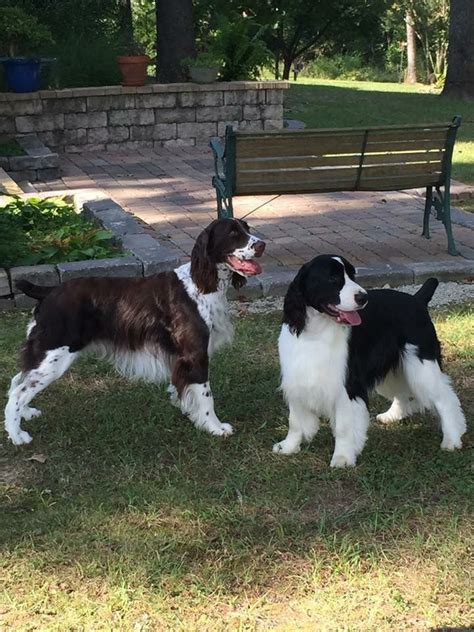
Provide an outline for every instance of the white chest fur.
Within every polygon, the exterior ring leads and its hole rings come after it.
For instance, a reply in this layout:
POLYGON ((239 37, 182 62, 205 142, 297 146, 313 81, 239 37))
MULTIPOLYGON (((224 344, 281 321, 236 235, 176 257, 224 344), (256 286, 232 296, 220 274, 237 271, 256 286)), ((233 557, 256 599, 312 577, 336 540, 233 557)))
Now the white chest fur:
POLYGON ((283 325, 279 339, 279 350, 282 378, 282 387, 285 397, 300 400, 318 416, 333 417, 335 405, 344 387, 346 377, 350 328, 335 322, 311 308, 308 308, 306 327, 300 335, 292 334, 287 325, 283 325))
POLYGON ((205 294, 201 293, 191 278, 190 263, 187 263, 174 270, 182 282, 190 298, 196 303, 199 313, 209 328, 210 334, 208 353, 211 354, 223 345, 231 342, 233 337, 234 332, 232 323, 230 319, 226 294, 229 275, 225 273, 220 275, 217 291, 212 293, 205 294))

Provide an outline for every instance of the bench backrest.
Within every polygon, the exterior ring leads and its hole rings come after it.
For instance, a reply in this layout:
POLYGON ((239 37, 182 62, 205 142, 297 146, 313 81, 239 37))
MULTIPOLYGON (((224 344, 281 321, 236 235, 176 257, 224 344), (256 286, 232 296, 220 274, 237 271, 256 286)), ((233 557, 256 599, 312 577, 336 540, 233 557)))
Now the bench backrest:
POLYGON ((297 193, 327 191, 370 190, 394 190, 426 186, 441 186, 445 182, 451 163, 451 158, 457 129, 460 124, 460 117, 455 117, 451 124, 376 127, 367 129, 333 129, 283 130, 263 132, 250 132, 234 131, 230 125, 226 131, 225 167, 226 184, 231 195, 245 195, 271 193, 297 193))

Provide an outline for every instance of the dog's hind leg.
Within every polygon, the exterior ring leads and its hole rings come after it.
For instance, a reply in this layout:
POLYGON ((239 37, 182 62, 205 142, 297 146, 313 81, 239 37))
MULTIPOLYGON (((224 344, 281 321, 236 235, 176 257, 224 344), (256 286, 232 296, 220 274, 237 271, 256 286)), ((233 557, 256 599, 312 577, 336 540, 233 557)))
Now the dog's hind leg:
POLYGON ((409 387, 424 408, 434 410, 439 414, 443 436, 441 448, 451 450, 462 447, 461 437, 466 432, 466 421, 458 398, 453 389, 448 376, 442 372, 437 361, 433 360, 420 359, 417 354, 417 348, 412 345, 407 345, 403 364, 403 368, 409 387))
MULTIPOLYGON (((28 421, 41 415, 41 411, 35 408, 27 406, 24 406, 21 412, 21 417, 28 421)), ((9 397, 13 390, 22 382, 24 375, 22 372, 20 372, 12 378, 10 388, 8 392, 7 397, 9 397)))
POLYGON ((29 409, 28 405, 33 398, 55 380, 62 376, 72 363, 78 354, 69 352, 69 347, 64 346, 47 351, 38 366, 14 377, 9 392, 8 401, 5 410, 5 427, 10 439, 15 445, 19 445, 30 442, 32 438, 27 432, 22 430, 20 425, 22 417, 26 419, 31 418, 31 412, 36 409, 29 409))
POLYGON ((423 409, 416 399, 409 387, 403 372, 404 371, 398 370, 389 373, 383 382, 376 386, 377 393, 392 401, 390 408, 385 412, 377 415, 376 419, 381 422, 387 424, 392 422, 401 420, 423 409))
POLYGON ((301 444, 304 440, 308 442, 312 440, 319 428, 319 420, 314 413, 299 401, 289 400, 289 429, 286 438, 273 446, 273 452, 283 454, 291 454, 299 452, 301 444))

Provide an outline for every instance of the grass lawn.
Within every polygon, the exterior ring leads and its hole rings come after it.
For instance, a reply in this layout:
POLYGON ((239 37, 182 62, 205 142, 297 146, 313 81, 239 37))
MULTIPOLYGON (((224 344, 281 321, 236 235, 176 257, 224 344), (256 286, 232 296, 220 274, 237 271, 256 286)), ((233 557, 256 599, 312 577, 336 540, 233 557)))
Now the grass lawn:
POLYGON ((343 127, 356 127, 366 125, 386 125, 443 122, 450 121, 455 114, 462 115, 462 123, 457 136, 453 160, 453 178, 466 183, 474 183, 474 103, 440 97, 434 90, 424 86, 408 86, 396 83, 383 83, 348 81, 336 81, 309 79, 302 79, 292 83, 285 95, 285 117, 298 119, 304 121, 308 127, 322 128, 343 127))
MULTIPOLYGON (((433 420, 420 415, 386 428, 373 423, 366 448, 355 469, 335 470, 328 468, 334 441, 326 424, 314 442, 298 455, 287 457, 271 454, 272 443, 286 436, 286 410, 279 394, 276 348, 280 314, 239 317, 234 348, 217 356, 212 368, 217 410, 223 420, 235 423, 236 435, 224 441, 198 431, 169 404, 162 388, 126 382, 101 362, 86 358, 36 400, 44 418, 23 425, 33 433, 33 444, 17 449, 2 438, 0 450, 1 509, 0 530, 0 629, 40 630, 393 630, 472 625, 472 583, 474 535, 471 522, 474 499, 472 448, 474 322, 466 306, 435 313, 438 331, 443 343, 447 366, 471 423, 462 452, 444 453, 439 448, 441 438, 433 420), (45 455, 45 463, 27 460, 34 454, 45 455)), ((27 316, 23 312, 0 315, 0 390, 5 392, 16 367, 16 353, 23 339, 27 316)), ((385 405, 374 399, 373 413, 385 405)))

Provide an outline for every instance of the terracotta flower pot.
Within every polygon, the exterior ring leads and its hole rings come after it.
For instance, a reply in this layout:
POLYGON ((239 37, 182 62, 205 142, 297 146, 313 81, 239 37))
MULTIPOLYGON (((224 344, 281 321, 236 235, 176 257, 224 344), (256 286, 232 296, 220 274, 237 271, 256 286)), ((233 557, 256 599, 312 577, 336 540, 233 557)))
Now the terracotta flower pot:
POLYGON ((135 56, 120 56, 117 58, 122 75, 122 86, 142 86, 146 84, 147 80, 147 67, 150 63, 150 59, 148 55, 139 55, 135 56))

